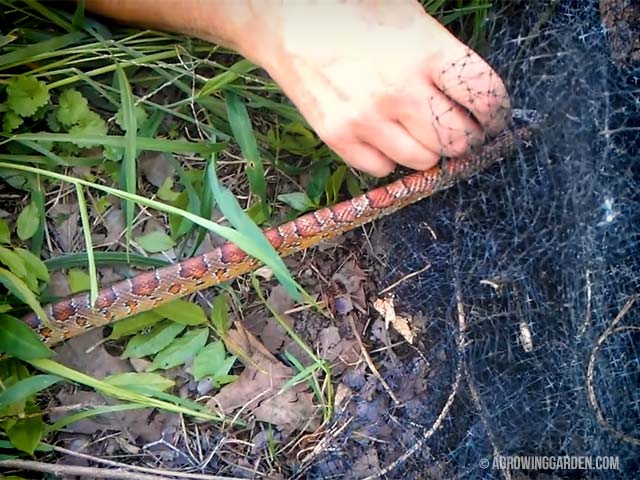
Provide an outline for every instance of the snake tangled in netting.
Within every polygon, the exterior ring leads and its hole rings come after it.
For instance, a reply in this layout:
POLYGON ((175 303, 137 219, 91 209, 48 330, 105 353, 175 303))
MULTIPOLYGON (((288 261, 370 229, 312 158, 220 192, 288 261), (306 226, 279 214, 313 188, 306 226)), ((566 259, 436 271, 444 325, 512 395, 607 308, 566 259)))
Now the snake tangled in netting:
MULTIPOLYGON (((99 292, 94 306, 92 308, 89 293, 81 293, 45 307, 45 312, 50 319, 41 319, 34 314, 24 317, 25 322, 37 331, 46 343, 53 345, 93 328, 105 325, 151 309, 170 301, 229 280, 257 268, 258 262, 232 243, 227 243, 211 251, 170 266, 140 274, 105 288, 99 292)), ((267 239, 281 257, 303 250, 393 212, 451 186, 460 180, 467 179, 512 154, 519 141, 530 141, 536 127, 522 127, 512 131, 507 130, 483 147, 459 158, 444 160, 440 165, 423 172, 412 173, 394 182, 333 206, 315 211, 263 232, 267 239)))

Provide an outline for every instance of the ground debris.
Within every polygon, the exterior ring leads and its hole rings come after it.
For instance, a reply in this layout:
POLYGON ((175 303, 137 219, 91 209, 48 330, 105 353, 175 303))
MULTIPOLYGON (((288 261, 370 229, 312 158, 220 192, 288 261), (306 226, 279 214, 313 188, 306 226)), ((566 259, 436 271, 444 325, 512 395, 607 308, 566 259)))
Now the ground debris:
POLYGON ((225 341, 228 350, 234 353, 244 363, 245 368, 236 381, 223 387, 207 404, 213 410, 229 415, 240 409, 253 414, 256 420, 263 421, 273 424, 280 430, 290 433, 298 429, 313 431, 317 426, 317 417, 318 409, 313 403, 313 396, 309 391, 306 383, 283 388, 294 374, 293 370, 276 359, 256 337, 243 327, 240 323, 236 323, 236 327, 228 332, 225 341))

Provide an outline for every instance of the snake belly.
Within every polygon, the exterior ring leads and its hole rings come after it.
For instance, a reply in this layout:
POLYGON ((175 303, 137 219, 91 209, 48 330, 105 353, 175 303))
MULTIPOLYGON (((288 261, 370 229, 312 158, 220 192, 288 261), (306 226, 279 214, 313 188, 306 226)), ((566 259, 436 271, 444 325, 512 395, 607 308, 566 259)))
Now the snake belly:
MULTIPOLYGON (((102 326, 154 308, 165 303, 206 288, 220 284, 257 268, 260 263, 230 242, 203 254, 169 266, 138 274, 100 290, 92 308, 89 293, 80 293, 43 307, 49 319, 42 319, 32 313, 22 319, 37 332, 46 344, 51 346, 96 327, 102 326)), ((535 128, 521 127, 514 130, 507 130, 485 145, 458 158, 442 160, 440 164, 428 170, 409 174, 391 183, 330 207, 323 208, 262 232, 281 257, 301 251, 386 215, 471 177, 493 164, 511 156, 519 143, 532 140, 535 128)))

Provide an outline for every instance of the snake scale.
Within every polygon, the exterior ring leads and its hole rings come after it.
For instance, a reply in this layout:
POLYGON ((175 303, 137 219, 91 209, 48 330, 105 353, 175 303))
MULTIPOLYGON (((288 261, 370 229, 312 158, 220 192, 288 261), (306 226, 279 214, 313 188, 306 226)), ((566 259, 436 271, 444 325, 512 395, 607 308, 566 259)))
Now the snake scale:
MULTIPOLYGON (((54 345, 84 332, 148 310, 170 301, 235 278, 258 267, 259 263, 232 243, 227 243, 206 253, 163 268, 141 273, 100 290, 92 308, 89 293, 80 293, 44 307, 48 320, 40 319, 34 314, 27 315, 23 320, 38 333, 47 345, 54 345)), ((335 205, 317 210, 274 228, 267 229, 263 233, 279 255, 284 256, 303 250, 393 212, 401 208, 449 187, 461 180, 468 179, 493 164, 512 155, 517 143, 532 140, 535 127, 526 126, 511 130, 506 130, 484 146, 455 159, 443 159, 440 164, 426 171, 411 173, 391 183, 335 205)))

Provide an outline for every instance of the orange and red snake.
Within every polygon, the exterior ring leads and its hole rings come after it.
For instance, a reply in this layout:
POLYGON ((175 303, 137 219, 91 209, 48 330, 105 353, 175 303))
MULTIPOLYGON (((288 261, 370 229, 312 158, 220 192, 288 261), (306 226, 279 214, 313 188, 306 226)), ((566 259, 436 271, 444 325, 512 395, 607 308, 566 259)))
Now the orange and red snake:
MULTIPOLYGON (((96 327, 102 326, 151 309, 165 303, 237 277, 258 267, 259 263, 232 243, 227 243, 206 253, 169 266, 139 274, 100 290, 92 308, 89 293, 80 293, 44 307, 49 320, 43 320, 32 314, 25 317, 24 321, 39 333, 47 344, 52 345, 96 327)), ((303 250, 393 212, 401 208, 449 187, 461 180, 469 178, 495 163, 512 155, 518 142, 532 140, 534 127, 522 127, 517 129, 504 131, 489 143, 458 158, 442 160, 440 164, 426 171, 411 173, 393 182, 341 203, 306 214, 294 220, 262 232, 280 256, 284 256, 303 250)))

